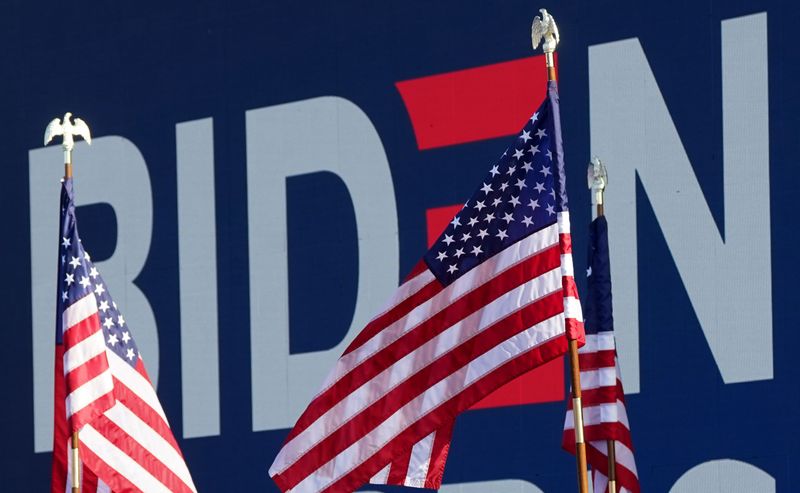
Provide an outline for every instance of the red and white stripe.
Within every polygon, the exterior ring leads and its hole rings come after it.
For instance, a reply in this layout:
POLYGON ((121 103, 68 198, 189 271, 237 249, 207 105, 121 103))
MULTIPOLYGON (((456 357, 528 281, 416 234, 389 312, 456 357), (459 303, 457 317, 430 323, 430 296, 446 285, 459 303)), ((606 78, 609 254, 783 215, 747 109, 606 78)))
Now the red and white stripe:
MULTIPOLYGON (((588 463, 592 466, 594 493, 605 493, 608 487, 608 451, 607 440, 611 439, 615 440, 616 464, 616 483, 618 492, 639 493, 640 488, 633 450, 630 428, 627 415, 613 332, 602 332, 586 335, 586 344, 579 351, 584 431, 588 463)), ((574 426, 572 404, 570 400, 565 420, 564 449, 574 450, 574 426)))
POLYGON ((269 471, 283 492, 352 491, 367 482, 434 488, 440 485, 455 416, 488 393, 521 374, 567 351, 566 330, 581 336, 581 314, 573 279, 568 214, 560 213, 558 222, 508 247, 447 286, 443 286, 423 264, 397 290, 388 308, 365 327, 338 361, 324 385, 298 421, 269 471))
MULTIPOLYGON (((93 492, 122 491, 171 492, 196 492, 195 486, 140 357, 135 368, 107 349, 99 322, 95 297, 91 293, 65 309, 63 316, 65 351, 62 359, 66 385, 65 412, 70 424, 69 429, 79 431, 79 452, 84 472, 83 477, 84 491, 93 492)), ((66 488, 69 489, 71 479, 68 472, 66 488)))

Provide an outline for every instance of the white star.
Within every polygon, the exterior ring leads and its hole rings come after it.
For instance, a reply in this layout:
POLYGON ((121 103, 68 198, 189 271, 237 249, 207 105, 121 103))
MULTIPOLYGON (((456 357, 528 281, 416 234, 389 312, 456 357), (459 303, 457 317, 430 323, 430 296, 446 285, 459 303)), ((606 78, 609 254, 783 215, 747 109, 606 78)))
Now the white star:
POLYGON ((536 153, 540 152, 538 148, 538 144, 537 146, 531 145, 528 151, 529 152, 534 156, 536 155, 536 153))
POLYGON ((460 258, 464 253, 463 248, 459 248, 455 251, 454 255, 456 258, 460 258))
POLYGON ((479 211, 483 209, 482 208, 486 207, 484 201, 477 201, 476 205, 473 207, 479 211))
POLYGON ((97 284, 94 291, 95 292, 97 296, 101 296, 104 291, 105 293, 105 289, 102 284, 97 284))
POLYGON ((509 166, 509 168, 507 172, 508 175, 512 175, 516 170, 516 166, 509 166))
POLYGON ((518 197, 512 196, 510 200, 509 201, 510 204, 514 206, 520 205, 520 202, 518 197))
POLYGON ((102 300, 100 303, 99 307, 97 308, 105 313, 109 308, 108 302, 106 300, 102 300))
POLYGON ((461 219, 457 216, 455 216, 453 220, 449 223, 453 226, 454 229, 461 225, 460 220, 461 219))
POLYGON ((448 246, 455 241, 453 238, 453 236, 445 234, 445 236, 443 240, 442 239, 443 243, 447 244, 448 246))
POLYGON ((469 233, 464 233, 462 236, 462 237, 461 241, 464 242, 468 241, 471 237, 471 234, 469 233))
POLYGON ((437 260, 441 261, 448 257, 447 256, 446 252, 442 251, 437 255, 437 260))
POLYGON ((536 185, 534 188, 540 193, 544 191, 545 189, 544 184, 542 183, 538 183, 538 181, 536 185))
POLYGON ((500 191, 504 191, 509 187, 508 182, 503 182, 500 187, 500 191))
POLYGON ((131 338, 128 331, 124 331, 122 337, 123 343, 127 343, 131 338))
POLYGON ((73 256, 71 261, 69 263, 73 268, 77 268, 78 265, 80 265, 80 260, 76 257, 73 256))
POLYGON ((135 354, 132 348, 128 348, 128 349, 126 352, 126 356, 129 360, 133 360, 133 359, 135 356, 135 354))
POLYGON ((112 301, 112 306, 115 308, 113 309, 117 309, 117 305, 116 302, 112 301))
POLYGON ((555 214, 554 207, 553 205, 548 205, 550 206, 546 207, 547 212, 551 215, 553 215, 555 214))
POLYGON ((539 171, 545 176, 547 176, 552 174, 549 166, 545 166, 539 171))
POLYGON ((487 235, 488 237, 488 233, 486 229, 480 229, 478 234, 476 235, 479 237, 482 239, 484 239, 487 235))
POLYGON ((527 143, 528 140, 531 140, 530 132, 523 130, 522 135, 521 133, 520 139, 522 139, 524 143, 527 143))
POLYGON ((496 165, 491 168, 490 173, 491 173, 493 177, 501 173, 499 172, 497 164, 496 165))
POLYGON ((67 273, 64 282, 66 282, 69 287, 74 281, 74 274, 67 273))
POLYGON ((61 265, 64 265, 66 261, 66 258, 63 254, 61 257, 61 265))
POLYGON ((81 279, 79 282, 84 289, 87 289, 91 283, 90 282, 88 277, 84 276, 83 275, 81 279))
POLYGON ((114 323, 111 317, 109 317, 104 320, 103 325, 105 327, 108 329, 110 329, 114 324, 114 323))
POLYGON ((547 155, 548 159, 552 160, 552 154, 551 150, 547 149, 549 150, 546 153, 546 157, 547 155))
POLYGON ((496 207, 503 201, 498 197, 499 198, 495 198, 492 203, 493 206, 496 207))
POLYGON ((448 267, 447 271, 451 274, 458 270, 458 266, 457 268, 456 264, 453 264, 448 267))
POLYGON ((532 162, 524 162, 523 166, 521 167, 527 172, 529 172, 532 168, 532 162))
POLYGON ((506 230, 499 230, 498 234, 495 236, 502 240, 507 238, 508 236, 506 232, 506 230))
POLYGON ((90 255, 89 256, 88 252, 84 251, 84 258, 87 262, 91 260, 90 255))
POLYGON ((493 191, 491 185, 489 184, 483 183, 483 187, 481 187, 481 191, 482 191, 487 194, 493 191))
POLYGON ((522 179, 518 179, 516 184, 514 185, 520 188, 520 190, 526 187, 527 186, 524 180, 522 179))
POLYGON ((522 221, 525 225, 529 227, 533 225, 533 222, 532 217, 526 216, 524 216, 524 218, 522 221))
POLYGON ((120 326, 121 327, 125 325, 125 321, 122 315, 123 314, 119 314, 117 322, 118 326, 120 326))
POLYGON ((531 122, 534 123, 538 120, 538 112, 537 112, 533 114, 533 115, 530 119, 531 122))
POLYGON ((68 299, 68 293, 67 291, 63 291, 62 294, 62 301, 67 301, 68 299))
POLYGON ((552 198, 555 199, 556 193, 554 187, 552 190, 551 188, 549 195, 551 195, 552 198))
POLYGON ((62 237, 62 244, 64 248, 68 248, 71 244, 71 240, 70 239, 66 237, 62 237))
POLYGON ((99 273, 95 267, 93 265, 92 267, 89 274, 92 279, 95 279, 99 274, 99 273))
POLYGON ((537 138, 538 136, 540 139, 546 136, 547 135, 545 130, 544 129, 540 129, 536 131, 537 138))
POLYGON ((535 211, 538 206, 539 208, 538 200, 531 199, 529 205, 532 209, 533 210, 535 211))
POLYGON ((592 275, 592 268, 593 267, 589 266, 586 271, 586 276, 589 277, 592 275))
POLYGON ((468 225, 471 227, 478 223, 478 219, 475 217, 473 217, 469 220, 468 225))
POLYGON ((495 219, 494 214, 492 213, 488 213, 484 219, 487 223, 491 223, 491 221, 495 219))
POLYGON ((117 335, 112 333, 109 337, 108 341, 106 342, 109 344, 113 347, 118 342, 118 338, 117 335))
POLYGON ((509 213, 505 213, 503 219, 508 223, 506 224, 510 224, 510 222, 514 221, 513 215, 509 213))
POLYGON ((472 249, 472 253, 476 256, 477 256, 482 253, 483 253, 481 247, 478 245, 477 245, 472 249))
POLYGON ((514 158, 518 159, 522 158, 523 154, 523 152, 521 149, 517 149, 513 155, 514 158))

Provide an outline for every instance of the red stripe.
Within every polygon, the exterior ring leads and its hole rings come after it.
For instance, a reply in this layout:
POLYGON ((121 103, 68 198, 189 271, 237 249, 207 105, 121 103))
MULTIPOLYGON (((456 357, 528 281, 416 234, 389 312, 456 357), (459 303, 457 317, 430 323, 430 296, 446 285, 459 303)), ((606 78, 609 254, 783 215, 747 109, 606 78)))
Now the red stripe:
POLYGON ((603 368, 616 368, 616 352, 613 350, 605 350, 579 354, 579 363, 581 371, 593 370, 603 368))
POLYGON ((348 354, 368 341, 388 326, 403 318, 416 307, 430 299, 442 291, 444 287, 438 280, 434 279, 419 290, 393 307, 388 311, 369 322, 365 328, 359 333, 343 354, 348 354))
MULTIPOLYGON (((107 484, 114 493, 131 492, 140 492, 141 490, 128 480, 125 475, 119 472, 99 457, 87 446, 81 446, 80 451, 81 457, 86 467, 90 467, 103 482, 107 484)), ((65 493, 62 489, 59 493, 65 493)))
POLYGON ((516 265, 455 301, 384 348, 342 377, 316 398, 312 402, 300 418, 287 438, 287 442, 303 431, 334 405, 365 383, 400 359, 445 330, 459 320, 485 306, 493 300, 512 289, 553 269, 560 265, 560 257, 557 248, 549 248, 516 265))
POLYGON ((427 265, 422 258, 412 269, 410 273, 408 274, 403 282, 405 283, 423 272, 428 269, 427 265))
POLYGON ((411 455, 412 448, 406 449, 394 456, 386 483, 388 485, 403 485, 406 478, 411 455))
MULTIPOLYGON (((615 468, 617 484, 617 492, 623 487, 629 490, 633 493, 640 493, 640 487, 638 479, 631 471, 619 463, 617 463, 615 468)), ((608 457, 593 446, 586 447, 587 455, 587 462, 595 469, 608 476, 608 457)))
POLYGON ((66 418, 65 401, 66 395, 65 380, 63 370, 63 362, 64 346, 58 343, 55 347, 54 407, 54 427, 53 448, 51 470, 51 493, 66 493, 66 481, 68 466, 68 454, 67 445, 70 434, 66 418))
POLYGON ((98 397, 89 404, 73 414, 69 418, 70 430, 78 430, 88 423, 92 421, 114 405, 114 399, 113 390, 98 397))
POLYGON ((64 344, 67 350, 101 330, 98 315, 95 313, 89 316, 85 319, 81 321, 64 331, 63 337, 64 339, 64 344))
POLYGON ((565 318, 566 329, 566 333, 569 340, 577 340, 579 347, 585 345, 585 339, 584 326, 583 322, 577 320, 573 318, 565 318))
POLYGON ((454 422, 450 422, 437 429, 432 450, 431 458, 425 484, 425 488, 435 489, 439 489, 441 485, 444 469, 449 451, 453 430, 454 422))
MULTIPOLYGON (((458 413, 469 407, 493 389, 531 369, 564 353, 567 349, 567 340, 563 337, 557 337, 504 364, 477 381, 460 393, 409 426, 406 431, 391 441, 372 456, 323 491, 329 493, 354 490, 363 484, 383 466, 396 451, 408 448, 435 430, 452 421, 458 413)), ((276 475, 275 480, 283 490, 288 489, 286 484, 276 475)))
POLYGON ((563 296, 561 291, 557 291, 511 314, 471 339, 466 341, 446 355, 416 373, 361 412, 310 449, 280 475, 293 487, 311 471, 315 470, 330 459, 344 450, 363 436, 366 430, 371 430, 424 391, 497 345, 536 324, 560 313, 563 309, 563 296))
POLYGON ((190 488, 174 473, 135 438, 127 433, 115 423, 104 415, 91 424, 95 429, 124 453, 130 457, 159 481, 174 492, 191 492, 190 488))
POLYGON ((559 241, 562 253, 567 254, 572 254, 572 241, 570 233, 561 233, 559 236, 559 241))
POLYGON ((574 277, 570 276, 563 276, 562 281, 562 286, 565 293, 565 297, 570 297, 574 298, 579 299, 579 296, 577 288, 574 277))
POLYGON ((120 381, 115 378, 114 381, 117 400, 133 412, 164 439, 182 456, 181 451, 168 425, 158 413, 149 406, 144 400, 140 399, 136 393, 131 390, 120 381))
POLYGON ((109 366, 105 350, 96 356, 90 359, 83 364, 73 369, 65 376, 67 383, 67 387, 70 393, 96 377, 109 370, 109 366))
POLYGON ((97 493, 98 479, 97 477, 86 464, 82 464, 81 479, 81 486, 80 493, 97 493))
POLYGON ((608 386, 585 390, 582 391, 582 403, 583 407, 589 407, 604 404, 616 403, 620 397, 622 390, 619 380, 617 380, 617 385, 613 386, 608 386))

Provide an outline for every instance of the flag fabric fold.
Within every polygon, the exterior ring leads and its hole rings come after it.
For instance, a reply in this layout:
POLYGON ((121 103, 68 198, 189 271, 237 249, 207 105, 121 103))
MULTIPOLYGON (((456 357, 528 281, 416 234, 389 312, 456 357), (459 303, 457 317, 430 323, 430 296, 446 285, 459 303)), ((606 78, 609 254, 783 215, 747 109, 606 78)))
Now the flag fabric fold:
MULTIPOLYGON (((594 493, 605 493, 608 487, 608 449, 607 440, 614 440, 615 447, 617 492, 639 493, 640 489, 622 383, 616 351, 613 320, 607 220, 604 216, 599 216, 592 222, 589 234, 588 291, 584 301, 586 317, 585 321, 586 343, 579 351, 584 429, 588 463, 592 466, 594 493)), ((571 453, 575 453, 575 439, 572 403, 570 400, 565 421, 562 447, 571 453)))
POLYGON ((63 180, 61 196, 56 322, 54 438, 51 493, 71 492, 71 453, 70 436, 78 431, 82 493, 109 492, 196 492, 193 481, 144 366, 143 361, 126 321, 110 294, 108 288, 81 242, 76 221, 72 178, 63 180))
POLYGON ((337 362, 324 384, 292 429, 268 472, 283 492, 351 492, 367 482, 431 488, 440 487, 455 417, 492 391, 525 372, 568 351, 568 337, 583 340, 582 314, 574 279, 556 82, 549 82, 547 98, 488 173, 482 183, 396 292, 386 307, 358 335, 337 362))

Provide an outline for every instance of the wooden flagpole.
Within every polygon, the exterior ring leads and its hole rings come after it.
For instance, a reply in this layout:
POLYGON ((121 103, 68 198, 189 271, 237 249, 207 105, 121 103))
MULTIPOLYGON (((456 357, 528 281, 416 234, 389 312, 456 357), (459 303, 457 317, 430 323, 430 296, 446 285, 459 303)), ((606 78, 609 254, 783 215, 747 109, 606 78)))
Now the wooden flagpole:
MULTIPOLYGON (((605 167, 598 157, 593 157, 589 169, 589 187, 592 191, 592 205, 594 206, 593 213, 594 217, 604 216, 604 192, 607 182, 607 173, 605 167)), ((615 440, 607 439, 607 446, 608 470, 608 493, 617 493, 616 480, 615 440)))
MULTIPOLYGON (((44 138, 44 144, 46 145, 56 136, 62 136, 62 147, 64 151, 64 180, 69 179, 73 177, 72 158, 72 151, 74 147, 74 136, 81 136, 91 145, 91 137, 89 129, 85 122, 77 117, 73 125, 71 118, 72 114, 67 112, 64 117, 63 122, 56 118, 51 121, 46 128, 44 138)), ((78 431, 74 431, 71 436, 71 481, 71 493, 80 493, 81 487, 81 467, 79 451, 79 440, 78 431)))
MULTIPOLYGON (((580 372, 577 340, 570 339, 568 342, 569 346, 569 353, 574 425, 578 485, 580 493, 588 493, 588 481, 586 452, 584 440, 581 395, 580 372)), ((532 39, 534 50, 538 47, 540 41, 543 41, 542 46, 546 61, 548 81, 556 81, 557 77, 553 55, 559 40, 559 33, 553 17, 544 9, 540 9, 541 17, 535 16, 532 27, 532 39)))

